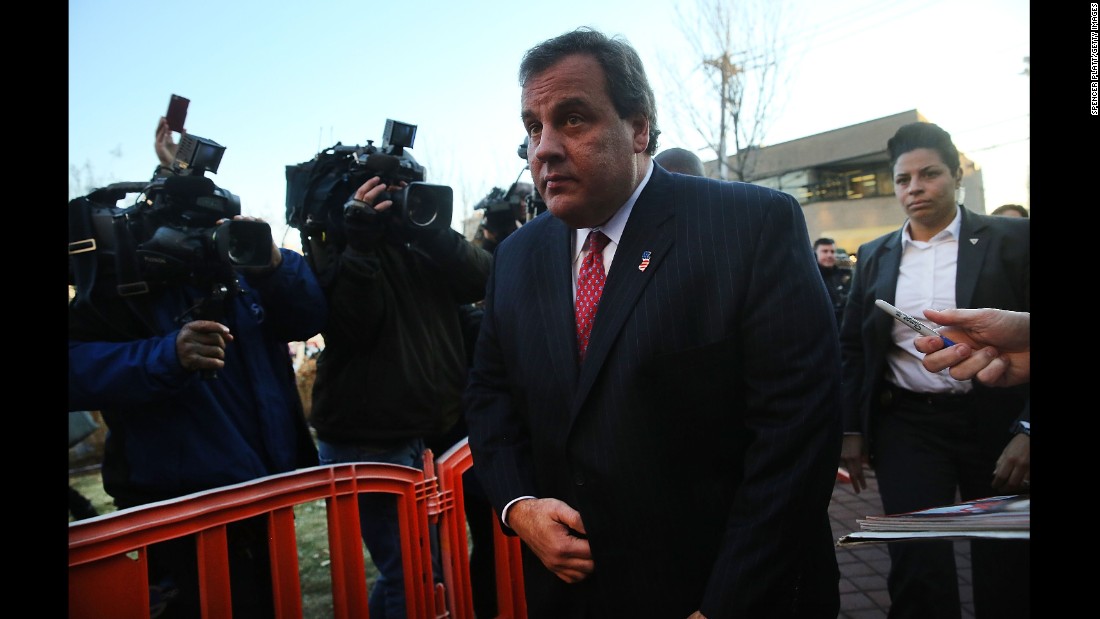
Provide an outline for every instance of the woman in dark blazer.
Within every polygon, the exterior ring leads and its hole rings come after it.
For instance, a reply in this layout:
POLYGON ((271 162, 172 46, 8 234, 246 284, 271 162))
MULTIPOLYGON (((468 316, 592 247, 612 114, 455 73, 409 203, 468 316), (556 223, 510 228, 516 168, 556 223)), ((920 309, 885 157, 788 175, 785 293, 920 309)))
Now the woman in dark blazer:
MULTIPOLYGON (((879 298, 914 316, 923 317, 923 309, 990 307, 1030 312, 1030 228, 1028 219, 987 216, 970 211, 955 200, 962 178, 959 154, 946 131, 931 123, 918 122, 901 127, 888 144, 894 172, 895 193, 908 218, 901 228, 861 246, 841 330, 843 366, 844 441, 841 459, 858 493, 864 486, 864 459, 874 468, 885 513, 901 513, 999 494, 991 487, 997 460, 1007 450, 1030 450, 1030 437, 1014 439, 1016 421, 1028 415, 1029 386, 992 390, 975 381, 956 381, 946 373, 927 373, 913 342, 918 334, 874 306, 879 298)), ((952 541, 892 543, 889 548, 892 561, 888 584, 891 597, 890 618, 959 618, 961 609, 952 541)), ((971 544, 975 611, 979 619, 1029 616, 1028 542, 977 540, 971 544)))

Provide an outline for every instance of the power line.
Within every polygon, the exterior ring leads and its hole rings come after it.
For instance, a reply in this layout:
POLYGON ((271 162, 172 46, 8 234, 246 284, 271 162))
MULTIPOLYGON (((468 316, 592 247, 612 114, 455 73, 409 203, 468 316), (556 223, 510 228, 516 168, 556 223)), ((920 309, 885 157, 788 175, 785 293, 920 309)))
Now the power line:
POLYGON ((972 153, 992 150, 1019 143, 1028 141, 1030 140, 1030 136, 1023 138, 988 146, 968 150, 967 153, 972 153))
POLYGON ((964 134, 979 130, 997 126, 1027 118, 1030 118, 1030 113, 1020 115, 1005 119, 992 122, 984 125, 953 131, 953 135, 964 134))
MULTIPOLYGON (((944 0, 936 0, 931 3, 916 6, 892 15, 887 14, 891 8, 907 6, 909 4, 899 1, 887 6, 885 11, 881 4, 869 4, 851 11, 850 13, 860 12, 865 13, 868 20, 878 18, 874 22, 840 34, 836 37, 820 43, 815 42, 816 36, 826 30, 824 23, 813 30, 807 31, 809 34, 805 37, 799 37, 796 42, 780 48, 779 53, 780 58, 796 51, 803 51, 812 47, 826 47, 881 26, 886 23, 890 22, 917 11, 924 11, 944 2, 944 0)), ((863 17, 850 21, 853 25, 857 24, 863 17)))

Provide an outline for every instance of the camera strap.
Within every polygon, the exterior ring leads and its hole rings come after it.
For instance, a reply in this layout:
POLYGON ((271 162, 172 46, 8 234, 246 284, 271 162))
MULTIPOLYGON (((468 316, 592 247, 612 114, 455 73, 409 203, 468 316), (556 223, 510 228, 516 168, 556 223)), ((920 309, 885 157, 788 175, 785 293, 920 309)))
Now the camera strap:
POLYGON ((70 201, 68 209, 69 229, 69 236, 68 253, 70 257, 70 283, 80 289, 86 290, 90 293, 96 278, 96 268, 98 260, 96 239, 93 232, 89 209, 85 198, 77 198, 70 201))
POLYGON ((125 215, 116 215, 113 219, 114 236, 117 247, 115 254, 115 263, 117 279, 117 291, 119 296, 126 297, 149 293, 149 284, 142 278, 133 237, 130 230, 129 218, 125 215))
MULTIPOLYGON (((69 203, 69 242, 68 247, 70 271, 70 282, 76 289, 77 295, 73 302, 79 308, 84 308, 97 316, 101 324, 132 339, 140 336, 122 325, 130 323, 114 313, 110 318, 102 313, 93 301, 95 297, 96 285, 102 275, 98 271, 102 249, 96 239, 91 216, 91 205, 86 197, 73 199, 69 203)), ((126 303, 131 312, 148 332, 155 332, 147 315, 147 310, 132 301, 132 298, 121 294, 122 286, 117 286, 116 290, 126 303)), ((134 259, 128 266, 128 272, 136 274, 137 268, 136 259, 131 250, 130 255, 134 259)), ((116 266, 124 263, 123 254, 116 251, 116 266)), ((124 233, 117 237, 116 241, 123 239, 129 240, 129 235, 124 233)), ((115 231, 119 231, 119 222, 115 221, 115 231)))

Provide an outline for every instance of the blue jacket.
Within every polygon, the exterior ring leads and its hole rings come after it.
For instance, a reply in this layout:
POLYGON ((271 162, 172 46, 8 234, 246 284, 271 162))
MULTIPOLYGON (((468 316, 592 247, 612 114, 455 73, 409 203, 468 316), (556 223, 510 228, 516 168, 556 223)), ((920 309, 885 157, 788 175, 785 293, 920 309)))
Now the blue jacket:
POLYGON ((235 339, 227 346, 225 364, 213 379, 185 370, 178 361, 175 345, 180 326, 188 320, 178 318, 206 292, 183 284, 157 293, 148 300, 148 317, 157 335, 142 339, 120 337, 100 319, 104 305, 94 311, 70 307, 69 372, 69 410, 100 410, 108 427, 103 466, 104 488, 122 508, 318 464, 316 450, 307 428, 287 343, 308 339, 323 330, 328 307, 317 281, 301 255, 284 249, 282 263, 272 274, 249 281, 239 275, 241 291, 217 320, 228 326, 235 339))

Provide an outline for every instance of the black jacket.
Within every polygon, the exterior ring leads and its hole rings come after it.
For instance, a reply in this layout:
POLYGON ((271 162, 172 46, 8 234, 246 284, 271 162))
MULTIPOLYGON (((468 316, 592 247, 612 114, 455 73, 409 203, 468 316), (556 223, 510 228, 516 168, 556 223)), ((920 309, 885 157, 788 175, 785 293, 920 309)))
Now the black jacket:
POLYGON ((843 318, 844 310, 851 287, 852 273, 851 269, 836 266, 829 268, 824 267, 819 264, 818 268, 829 293, 835 316, 839 327, 843 318))
MULTIPOLYGON (((894 303, 902 251, 902 233, 900 228, 861 246, 840 337, 843 363, 844 432, 863 434, 865 451, 875 439, 871 431, 873 416, 879 414, 882 406, 881 392, 894 319, 873 306, 876 298, 894 303)), ((1030 312, 1030 220, 984 215, 962 208, 955 290, 957 308, 992 308, 1030 312)), ((1011 438, 1010 429, 1015 419, 1029 419, 1030 384, 1007 388, 990 388, 975 383, 974 392, 987 423, 1001 430, 1006 444, 1011 438)))
POLYGON ((458 306, 483 299, 491 255, 469 243, 457 232, 449 228, 438 231, 422 230, 406 239, 390 234, 365 252, 348 246, 340 257, 337 275, 326 290, 331 309, 328 327, 323 333, 325 347, 318 358, 310 421, 320 439, 334 443, 386 443, 445 432, 459 419, 467 369, 467 359, 458 306))

